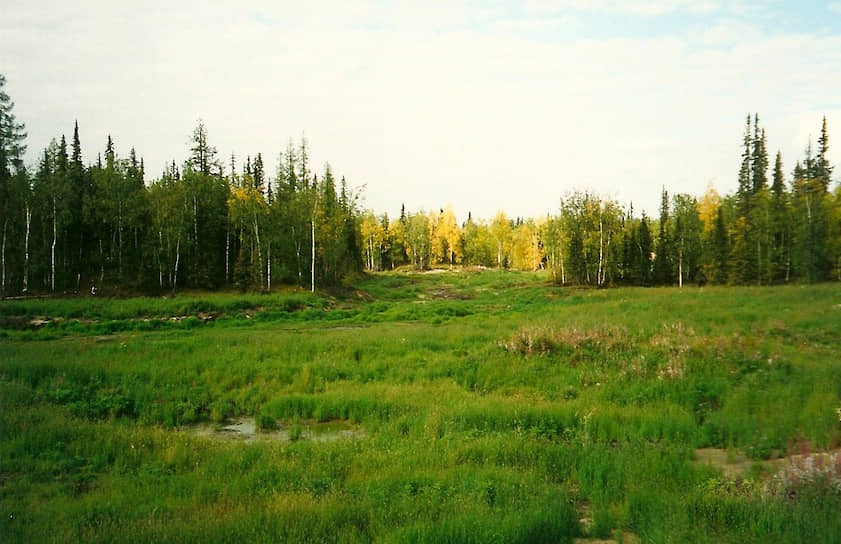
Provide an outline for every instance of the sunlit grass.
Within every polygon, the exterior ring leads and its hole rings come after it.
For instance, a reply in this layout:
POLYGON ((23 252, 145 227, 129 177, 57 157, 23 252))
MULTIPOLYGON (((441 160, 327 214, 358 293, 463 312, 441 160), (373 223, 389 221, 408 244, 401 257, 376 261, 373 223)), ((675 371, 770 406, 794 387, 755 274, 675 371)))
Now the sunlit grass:
POLYGON ((586 535, 605 537, 625 531, 652 542, 838 541, 841 536, 841 498, 828 487, 809 488, 794 499, 762 493, 769 475, 758 469, 736 483, 722 473, 693 463, 695 448, 723 448, 760 460, 782 456, 807 444, 813 452, 841 447, 841 423, 836 412, 841 401, 841 291, 837 285, 742 288, 585 290, 556 287, 537 274, 448 271, 432 274, 374 274, 343 290, 321 295, 290 291, 271 295, 180 295, 168 299, 0 301, 0 519, 4 541, 338 541, 559 542, 586 535), (193 424, 216 425, 240 417, 254 417, 259 426, 302 430, 304 422, 341 421, 363 430, 346 440, 315 442, 302 431, 292 441, 224 441, 188 432, 193 424), (27 325, 36 316, 50 323, 27 325))

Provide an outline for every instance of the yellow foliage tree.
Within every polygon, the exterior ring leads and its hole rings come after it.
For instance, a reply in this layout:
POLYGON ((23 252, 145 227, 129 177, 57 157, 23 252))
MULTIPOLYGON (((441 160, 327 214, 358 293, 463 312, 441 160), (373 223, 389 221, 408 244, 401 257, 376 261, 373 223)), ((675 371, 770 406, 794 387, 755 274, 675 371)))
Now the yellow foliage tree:
POLYGON ((503 267, 508 261, 511 244, 511 230, 510 223, 504 212, 499 211, 494 218, 490 226, 490 233, 495 245, 497 267, 503 267))
POLYGON ((709 233, 713 230, 717 216, 717 211, 721 204, 721 197, 714 187, 711 181, 707 184, 707 189, 703 197, 699 200, 697 204, 699 216, 703 223, 703 228, 705 233, 709 233))
POLYGON ((381 222, 377 218, 372 210, 369 210, 362 218, 360 226, 363 244, 362 250, 366 269, 370 271, 382 269, 381 256, 380 248, 382 247, 386 233, 381 222))
POLYGON ((433 236, 432 243, 433 245, 432 250, 433 256, 439 263, 446 263, 452 266, 461 260, 460 250, 461 244, 461 231, 452 208, 449 205, 445 208, 440 210, 438 216, 431 219, 433 236))
POLYGON ((532 219, 522 223, 515 228, 512 233, 511 246, 511 267, 522 270, 537 270, 540 266, 542 257, 540 249, 539 236, 539 229, 532 219))

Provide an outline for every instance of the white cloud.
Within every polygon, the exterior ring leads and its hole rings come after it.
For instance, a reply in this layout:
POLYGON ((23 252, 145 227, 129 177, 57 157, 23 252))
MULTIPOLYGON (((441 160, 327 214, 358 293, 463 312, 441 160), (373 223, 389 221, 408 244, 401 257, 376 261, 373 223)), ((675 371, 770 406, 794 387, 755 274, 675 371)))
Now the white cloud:
POLYGON ((529 13, 540 14, 548 14, 562 12, 568 10, 605 12, 626 14, 647 17, 659 16, 681 10, 685 10, 697 14, 707 14, 715 12, 721 9, 721 3, 713 0, 572 0, 525 0, 524 5, 524 10, 529 13))
MULTIPOLYGON (((260 5, 249 13, 223 4, 157 4, 138 12, 103 3, 78 5, 14 3, 0 24, 0 59, 19 118, 28 124, 32 157, 54 136, 69 132, 78 117, 87 160, 93 160, 110 131, 123 155, 131 144, 145 157, 150 177, 156 175, 166 161, 185 157, 188 135, 201 116, 222 156, 262 153, 271 166, 289 138, 307 132, 315 165, 328 161, 353 184, 367 184, 367 202, 378 210, 396 214, 402 201, 411 209, 434 208, 451 202, 462 217, 470 210, 486 218, 502 207, 511 215, 536 215, 555 210, 560 196, 574 187, 590 188, 656 212, 661 184, 673 192, 702 193, 711 178, 723 192, 734 189, 744 114, 758 110, 768 131, 770 149, 782 149, 788 173, 805 146, 804 127, 816 135, 825 108, 831 135, 841 134, 841 108, 837 97, 839 36, 768 36, 733 19, 708 30, 699 28, 686 35, 645 40, 611 39, 551 43, 532 39, 533 32, 561 32, 573 19, 534 17, 514 21, 502 17, 499 6, 477 12, 467 3, 433 4, 433 10, 404 6, 384 8, 372 2, 344 3, 330 7, 260 5)), ((657 2, 658 8, 689 9, 684 2, 657 2)), ((841 146, 832 147, 834 163, 841 163, 841 146)))
POLYGON ((695 37, 699 43, 705 46, 720 47, 728 47, 739 44, 747 44, 762 41, 762 33, 759 27, 753 24, 732 19, 727 19, 715 23, 711 25, 699 25, 694 32, 695 37))

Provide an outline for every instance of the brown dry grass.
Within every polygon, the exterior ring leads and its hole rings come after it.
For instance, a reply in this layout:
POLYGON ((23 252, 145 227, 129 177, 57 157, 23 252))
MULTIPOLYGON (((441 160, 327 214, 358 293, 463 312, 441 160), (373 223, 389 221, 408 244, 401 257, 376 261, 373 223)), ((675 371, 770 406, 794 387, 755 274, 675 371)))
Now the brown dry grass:
POLYGON ((571 352, 584 348, 607 352, 624 348, 628 342, 628 331, 626 327, 610 326, 603 326, 587 329, 575 327, 566 327, 559 329, 546 326, 533 326, 521 329, 509 340, 500 343, 501 347, 509 352, 525 355, 536 355, 540 356, 563 351, 571 352))

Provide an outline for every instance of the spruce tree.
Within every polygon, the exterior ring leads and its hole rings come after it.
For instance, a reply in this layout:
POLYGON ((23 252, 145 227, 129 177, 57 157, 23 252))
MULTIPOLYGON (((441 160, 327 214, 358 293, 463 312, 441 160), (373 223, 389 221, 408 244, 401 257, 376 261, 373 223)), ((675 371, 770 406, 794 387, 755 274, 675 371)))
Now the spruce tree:
POLYGON ((753 135, 751 131, 751 116, 748 114, 743 142, 742 163, 739 172, 736 198, 737 208, 737 215, 734 221, 735 230, 731 253, 731 264, 728 279, 735 283, 749 283, 758 277, 758 264, 761 253, 760 238, 758 231, 758 219, 753 212, 757 202, 755 196, 767 182, 765 176, 767 168, 767 158, 763 158, 763 136, 758 127, 758 116, 756 114, 753 135))
POLYGON ((297 169, 297 152, 291 139, 288 142, 286 151, 284 155, 285 161, 283 169, 285 182, 293 193, 298 190, 299 187, 297 169))
POLYGON ((810 135, 808 143, 804 153, 804 157, 802 169, 802 176, 796 176, 797 179, 810 178, 817 178, 816 167, 815 169, 816 163, 812 150, 812 146, 811 135, 810 135))
POLYGON ((819 181, 825 192, 828 192, 830 184, 833 168, 829 163, 827 156, 829 145, 829 139, 827 129, 826 118, 824 115, 822 123, 821 134, 818 140, 818 153, 815 162, 815 168, 814 177, 819 181))
POLYGON ((781 153, 778 151, 776 156, 771 191, 771 231, 769 255, 770 280, 773 282, 788 281, 790 276, 791 229, 788 196, 785 185, 781 153))
POLYGON ((714 249, 713 254, 714 258, 713 269, 714 273, 713 281, 718 284, 723 284, 727 283, 729 275, 728 267, 729 255, 730 251, 729 244, 729 239, 725 222, 723 209, 720 205, 717 212, 713 235, 713 239, 714 249))
POLYGON ((663 186, 661 194, 661 204, 660 211, 659 230, 656 247, 654 266, 654 280, 660 284, 666 284, 671 283, 673 276, 672 270, 673 268, 672 264, 674 260, 673 247, 670 230, 669 199, 668 193, 663 186))
POLYGON ((760 130, 758 114, 755 114, 754 129, 754 136, 752 144, 751 169, 752 181, 752 192, 756 194, 767 185, 767 177, 768 159, 766 147, 766 137, 764 128, 760 130))
POLYGON ((210 175, 214 166, 218 167, 216 160, 216 156, 217 152, 215 147, 209 145, 208 138, 208 130, 200 119, 194 130, 190 142, 190 157, 187 162, 193 170, 206 175, 210 175))
POLYGON ((71 248, 69 258, 75 277, 76 289, 80 287, 84 276, 86 276, 86 242, 88 237, 85 216, 85 203, 90 199, 90 189, 86 172, 82 160, 82 154, 78 122, 75 121, 71 149, 69 180, 71 191, 71 221, 68 232, 69 244, 71 248))
POLYGON ((252 175, 254 179, 254 188, 257 189, 261 188, 265 184, 263 159, 262 158, 261 153, 258 153, 256 158, 253 164, 252 171, 252 175))
POLYGON ((25 124, 17 122, 13 112, 14 103, 4 90, 6 79, 4 75, 0 73, 0 179, 7 180, 15 171, 23 169, 23 159, 26 149, 24 142, 26 137, 25 124))
POLYGON ((637 232, 636 241, 638 253, 636 276, 638 282, 642 285, 649 285, 651 280, 651 262, 652 244, 651 235, 646 215, 643 213, 637 232))
MULTIPOLYGON (((798 164, 795 169, 792 184, 791 211, 793 220, 792 253, 792 267, 797 274, 810 282, 822 281, 828 278, 832 265, 829 235, 831 230, 826 189, 826 173, 832 170, 825 158, 812 156, 811 138, 806 148, 803 165, 798 164)), ((822 129, 820 148, 825 151, 828 147, 828 138, 822 129)))
POLYGON ((622 225, 623 236, 622 241, 622 280, 630 284, 639 282, 636 276, 636 268, 637 257, 635 221, 633 217, 633 204, 625 216, 622 225))
POLYGON ((80 142, 78 120, 74 124, 74 130, 72 143, 71 166, 71 172, 74 182, 74 190, 81 192, 83 191, 82 180, 84 168, 82 161, 81 143, 80 142))
POLYGON ((131 147, 129 155, 129 159, 127 173, 128 178, 134 189, 142 189, 145 185, 141 170, 140 161, 139 161, 134 147, 131 147))
POLYGON ((309 186, 311 173, 309 169, 308 140, 304 137, 302 137, 300 143, 298 154, 298 161, 299 167, 298 174, 298 178, 305 188, 309 186))
POLYGON ((751 126, 751 118, 748 114, 746 122, 746 128, 743 143, 742 161, 738 176, 737 200, 738 200, 739 215, 745 217, 749 216, 750 204, 750 196, 753 192, 752 187, 751 171, 752 157, 751 149, 752 145, 751 126))
POLYGON ((4 75, 0 73, 0 297, 4 297, 9 289, 11 270, 12 240, 19 240, 26 236, 23 230, 28 229, 29 218, 31 213, 28 202, 29 196, 29 186, 22 160, 26 149, 24 142, 26 136, 24 123, 17 123, 13 110, 15 104, 4 90, 6 80, 4 75))
POLYGON ((771 187, 772 193, 776 196, 782 196, 785 192, 785 185, 781 152, 779 150, 776 155, 775 162, 772 185, 771 187))

